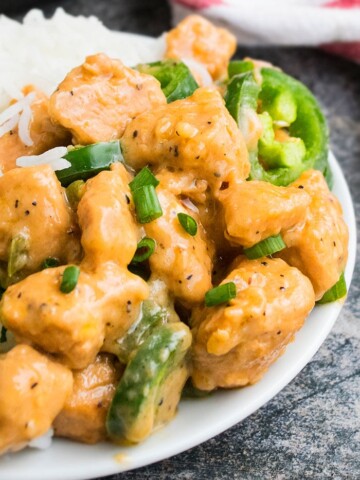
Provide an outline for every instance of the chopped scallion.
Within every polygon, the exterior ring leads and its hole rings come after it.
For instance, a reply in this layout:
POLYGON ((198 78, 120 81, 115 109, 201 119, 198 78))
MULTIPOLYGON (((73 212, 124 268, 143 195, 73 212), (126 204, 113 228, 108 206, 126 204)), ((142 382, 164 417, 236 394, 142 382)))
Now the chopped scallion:
POLYGON ((137 217, 139 222, 143 224, 148 223, 162 216, 162 210, 155 189, 154 185, 146 185, 139 188, 132 192, 134 202, 136 210, 137 217))
POLYGON ((78 282, 78 280, 80 273, 80 268, 77 266, 68 266, 64 270, 60 287, 61 292, 65 293, 69 293, 74 290, 78 282))
POLYGON ((60 265, 60 261, 56 258, 52 257, 47 257, 42 264, 42 269, 52 268, 56 267, 60 265))
POLYGON ((148 167, 144 167, 135 177, 129 184, 130 190, 133 192, 140 188, 144 186, 152 185, 154 187, 158 186, 160 182, 157 179, 152 173, 150 169, 148 167))
POLYGON ((280 234, 278 235, 269 237, 258 243, 252 247, 244 249, 244 254, 250 259, 256 259, 267 256, 271 255, 286 248, 286 245, 283 240, 280 234))
POLYGON ((7 340, 7 330, 3 325, 1 328, 0 339, 0 343, 5 343, 7 340))
POLYGON ((333 302, 344 297, 347 293, 347 288, 346 283, 343 272, 338 281, 333 287, 329 289, 317 303, 320 304, 324 304, 328 303, 333 302))
POLYGON ((236 297, 236 286, 234 282, 229 282, 218 286, 206 292, 205 297, 205 306, 209 307, 225 303, 232 299, 236 297))
POLYGON ((155 249, 156 245, 156 243, 154 239, 148 237, 144 237, 137 245, 137 249, 135 253, 131 263, 139 263, 143 262, 149 258, 153 253, 155 249))
POLYGON ((186 232, 192 236, 196 236, 198 226, 196 221, 194 218, 187 214, 183 213, 178 213, 177 217, 180 223, 186 232))

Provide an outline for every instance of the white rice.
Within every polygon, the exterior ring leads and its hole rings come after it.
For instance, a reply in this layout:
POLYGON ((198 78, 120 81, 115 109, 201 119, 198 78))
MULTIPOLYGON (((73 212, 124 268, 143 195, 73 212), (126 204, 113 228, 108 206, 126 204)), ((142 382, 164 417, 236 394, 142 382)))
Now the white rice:
POLYGON ((70 167, 71 163, 63 158, 68 152, 67 147, 56 147, 52 149, 47 151, 42 154, 38 155, 25 156, 19 157, 16 161, 16 165, 19 167, 26 167, 39 165, 48 164, 52 167, 54 171, 58 170, 62 170, 70 167))
MULTIPOLYGON (((164 38, 155 39, 132 34, 112 31, 108 29, 95 17, 86 18, 82 16, 76 17, 66 14, 63 9, 58 8, 51 19, 45 19, 41 11, 34 9, 27 14, 22 24, 0 14, 0 112, 9 105, 11 99, 22 99, 21 89, 27 84, 32 84, 49 95, 54 91, 56 87, 70 70, 83 62, 87 55, 103 52, 114 58, 119 58, 128 66, 159 60, 163 55, 165 47, 164 38)), ((0 125, 4 122, 0 116, 0 125)))

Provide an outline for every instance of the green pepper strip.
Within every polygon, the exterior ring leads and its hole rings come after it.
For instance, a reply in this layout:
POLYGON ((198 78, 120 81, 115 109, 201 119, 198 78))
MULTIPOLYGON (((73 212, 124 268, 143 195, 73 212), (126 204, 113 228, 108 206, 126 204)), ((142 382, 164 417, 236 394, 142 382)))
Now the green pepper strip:
POLYGON ((115 441, 126 440, 135 442, 139 440, 138 435, 134 434, 145 421, 150 431, 156 420, 156 413, 158 405, 158 394, 162 386, 184 359, 191 342, 189 328, 179 322, 175 322, 158 327, 145 341, 137 351, 128 364, 117 388, 108 412, 106 423, 107 434, 115 441), (148 423, 149 414, 152 418, 152 425, 148 423))
MULTIPOLYGON (((328 130, 325 118, 316 99, 308 89, 300 82, 276 69, 270 68, 261 68, 262 83, 259 98, 259 110, 271 114, 273 120, 282 122, 289 125, 289 134, 292 138, 292 145, 285 142, 287 152, 279 152, 278 145, 274 148, 262 150, 263 159, 267 165, 266 170, 260 162, 258 152, 250 152, 251 170, 250 179, 264 180, 277 185, 287 185, 295 180, 303 171, 313 168, 320 170, 324 175, 330 187, 332 186, 332 177, 328 162, 328 130), (297 146, 294 139, 300 139, 305 147, 305 152, 299 140, 297 146), (271 166, 267 162, 267 155, 273 156, 270 160, 271 166)), ((249 72, 251 65, 250 61, 236 61, 229 64, 229 75, 232 79, 237 73, 249 72)))
POLYGON ((182 62, 171 60, 165 60, 147 64, 140 64, 135 67, 140 72, 154 76, 160 83, 164 94, 168 103, 190 96, 199 87, 188 67, 182 62))
POLYGON ((161 307, 150 300, 147 300, 142 303, 141 312, 139 318, 130 328, 123 338, 118 342, 118 346, 116 353, 122 363, 127 364, 132 356, 156 328, 167 323, 169 319, 169 313, 166 308, 161 307))
POLYGON ((65 169, 56 171, 57 177, 63 186, 67 186, 71 183, 77 180, 86 180, 103 170, 109 170, 112 163, 123 162, 123 158, 119 140, 115 141, 107 142, 102 142, 82 147, 77 147, 69 151, 69 152, 63 157, 71 163, 70 167, 65 169))
POLYGON ((228 85, 225 97, 226 107, 230 113, 237 122, 241 131, 246 119, 246 110, 249 109, 256 111, 257 107, 257 100, 260 90, 260 88, 256 81, 252 72, 249 72, 233 76, 228 85))

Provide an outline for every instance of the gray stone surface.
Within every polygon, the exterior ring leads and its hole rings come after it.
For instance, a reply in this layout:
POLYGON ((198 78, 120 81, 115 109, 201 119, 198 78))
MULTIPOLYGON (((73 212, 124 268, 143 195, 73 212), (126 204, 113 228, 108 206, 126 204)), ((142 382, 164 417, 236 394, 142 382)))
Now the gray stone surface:
MULTIPOLYGON (((332 332, 315 357, 289 385, 269 403, 246 420, 221 435, 189 451, 167 460, 135 471, 107 478, 113 480, 179 479, 194 480, 214 480, 237 479, 245 480, 360 479, 360 305, 359 301, 360 279, 360 268, 357 266, 347 302, 332 332)), ((330 123, 332 148, 341 164, 350 186, 357 213, 360 209, 360 66, 312 49, 240 48, 239 56, 251 55, 272 61, 307 84, 315 93, 322 103, 330 123)), ((164 0, 115 0, 92 2, 85 0, 64 0, 59 2, 41 3, 48 15, 59 4, 72 14, 96 14, 111 28, 156 35, 169 27, 170 21, 169 10, 164 0)), ((20 17, 22 12, 18 12, 13 16, 20 17)))

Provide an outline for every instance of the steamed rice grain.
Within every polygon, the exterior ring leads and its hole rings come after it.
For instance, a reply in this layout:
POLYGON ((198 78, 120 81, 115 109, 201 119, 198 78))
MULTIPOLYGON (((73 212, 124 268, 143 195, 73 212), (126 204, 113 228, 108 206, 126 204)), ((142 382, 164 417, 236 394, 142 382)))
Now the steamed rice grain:
POLYGON ((87 55, 103 52, 111 57, 121 59, 126 65, 131 66, 141 63, 154 61, 160 59, 163 55, 165 47, 164 38, 155 39, 132 34, 112 31, 108 29, 95 17, 72 16, 65 13, 63 9, 58 8, 52 18, 46 19, 40 10, 33 9, 24 17, 23 25, 0 14, 0 111, 7 107, 11 99, 22 99, 21 89, 27 84, 32 84, 49 95, 54 91, 57 86, 71 69, 82 63, 87 55))

